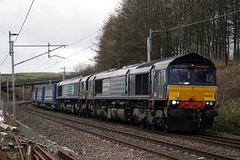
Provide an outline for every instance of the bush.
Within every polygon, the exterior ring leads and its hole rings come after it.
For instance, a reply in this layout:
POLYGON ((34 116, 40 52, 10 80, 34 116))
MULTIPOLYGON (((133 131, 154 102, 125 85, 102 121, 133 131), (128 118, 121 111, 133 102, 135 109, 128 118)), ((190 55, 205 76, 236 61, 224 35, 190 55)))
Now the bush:
POLYGON ((223 105, 218 108, 218 113, 219 113, 218 117, 215 118, 215 121, 213 127, 210 129, 216 131, 232 133, 232 134, 239 135, 240 137, 240 109, 239 105, 240 101, 240 97, 239 99, 232 100, 230 103, 223 105))

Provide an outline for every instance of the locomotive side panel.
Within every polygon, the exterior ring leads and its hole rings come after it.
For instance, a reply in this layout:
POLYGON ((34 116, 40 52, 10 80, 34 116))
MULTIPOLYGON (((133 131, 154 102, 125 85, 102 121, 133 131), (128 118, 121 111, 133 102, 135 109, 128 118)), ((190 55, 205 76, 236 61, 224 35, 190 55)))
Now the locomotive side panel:
POLYGON ((112 77, 111 80, 111 96, 115 97, 118 96, 125 96, 126 94, 126 76, 119 76, 117 77, 112 77))

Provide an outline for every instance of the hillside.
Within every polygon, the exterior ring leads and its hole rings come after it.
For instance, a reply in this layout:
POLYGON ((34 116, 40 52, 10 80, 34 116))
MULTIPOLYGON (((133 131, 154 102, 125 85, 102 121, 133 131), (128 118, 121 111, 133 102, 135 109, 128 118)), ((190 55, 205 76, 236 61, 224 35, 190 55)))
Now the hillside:
POLYGON ((239 62, 230 62, 229 66, 225 68, 225 64, 221 62, 215 62, 216 67, 217 71, 217 82, 218 86, 217 103, 217 108, 219 113, 219 117, 215 118, 215 122, 213 127, 212 130, 220 131, 225 132, 230 132, 235 134, 240 135, 240 84, 239 86, 240 80, 240 66, 239 62))
POLYGON ((240 85, 238 85, 240 82, 240 66, 239 62, 232 62, 226 67, 224 63, 220 62, 216 62, 217 76, 217 83, 219 88, 218 95, 218 104, 221 105, 227 104, 232 101, 236 100, 240 98, 240 85))
MULTIPOLYGON (((16 73, 15 76, 15 83, 18 82, 30 81, 52 79, 62 78, 62 73, 51 73, 45 72, 47 73, 42 72, 40 73, 16 73)), ((12 74, 1 74, 1 80, 2 84, 6 83, 8 80, 10 84, 11 82, 12 84, 12 74)), ((24 100, 30 101, 31 99, 31 91, 30 86, 25 86, 24 93, 24 100)), ((22 87, 16 87, 16 101, 23 100, 23 96, 22 87)), ((2 100, 4 100, 4 102, 7 102, 7 97, 6 88, 2 90, 2 100)), ((11 102, 12 96, 11 87, 10 89, 9 87, 9 99, 11 102)))
MULTIPOLYGON (((42 72, 40 73, 16 73, 15 76, 15 81, 29 81, 41 79, 59 78, 63 77, 62 76, 62 73, 52 73, 46 72, 42 72)), ((1 74, 1 82, 12 81, 12 74, 1 74)))

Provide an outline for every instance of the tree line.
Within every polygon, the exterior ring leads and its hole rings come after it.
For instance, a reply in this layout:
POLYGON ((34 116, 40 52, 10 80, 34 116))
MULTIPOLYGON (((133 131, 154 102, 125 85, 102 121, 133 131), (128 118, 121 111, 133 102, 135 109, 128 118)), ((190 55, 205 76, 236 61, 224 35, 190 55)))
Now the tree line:
POLYGON ((195 52, 205 57, 215 60, 222 60, 226 57, 234 59, 240 59, 240 48, 239 44, 240 34, 239 28, 240 22, 240 0, 123 0, 116 10, 114 14, 110 15, 109 20, 102 26, 102 32, 97 36, 98 42, 97 41, 98 48, 96 51, 97 55, 94 59, 96 63, 95 68, 96 71, 106 70, 112 68, 117 68, 122 66, 141 62, 147 60, 147 38, 149 35, 149 29, 159 30, 159 34, 152 34, 152 45, 151 60, 163 58, 193 52, 195 52))

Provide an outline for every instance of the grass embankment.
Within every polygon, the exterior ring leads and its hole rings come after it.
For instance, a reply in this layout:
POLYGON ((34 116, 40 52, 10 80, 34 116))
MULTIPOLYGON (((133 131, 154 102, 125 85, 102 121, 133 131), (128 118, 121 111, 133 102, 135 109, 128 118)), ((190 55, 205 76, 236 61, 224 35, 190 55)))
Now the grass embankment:
MULTIPOLYGON (((63 77, 61 73, 46 73, 48 72, 44 73, 44 72, 42 73, 16 73, 15 76, 15 81, 30 81, 42 79, 58 78, 59 78, 63 77)), ((12 81, 12 75, 10 74, 1 74, 1 81, 4 82, 8 81, 12 81)))
POLYGON ((216 131, 227 132, 235 134, 240 136, 240 66, 239 62, 231 62, 229 66, 227 67, 223 66, 226 64, 220 62, 216 62, 217 74, 218 91, 217 100, 217 108, 219 115, 215 119, 214 126, 213 124, 212 130, 216 131))
MULTIPOLYGON (((20 82, 23 83, 31 81, 47 80, 52 79, 60 79, 62 78, 62 74, 60 73, 44 73, 40 72, 42 73, 19 73, 15 74, 15 84, 20 82)), ((7 80, 8 81, 10 85, 12 80, 12 75, 10 74, 1 74, 1 80, 2 84, 6 84, 7 80)), ((16 87, 15 90, 16 96, 16 100, 23 100, 22 87, 16 87)), ((24 92, 24 99, 26 100, 30 100, 31 98, 31 92, 29 86, 23 86, 25 87, 24 92)), ((1 97, 4 102, 7 102, 7 93, 6 88, 2 90, 2 97, 1 97)), ((9 87, 9 96, 11 102, 12 96, 11 87, 10 89, 9 87)), ((49 84, 44 84, 46 85, 35 85, 34 87, 36 88, 48 85, 49 84)))

